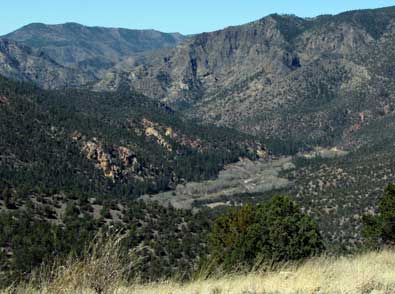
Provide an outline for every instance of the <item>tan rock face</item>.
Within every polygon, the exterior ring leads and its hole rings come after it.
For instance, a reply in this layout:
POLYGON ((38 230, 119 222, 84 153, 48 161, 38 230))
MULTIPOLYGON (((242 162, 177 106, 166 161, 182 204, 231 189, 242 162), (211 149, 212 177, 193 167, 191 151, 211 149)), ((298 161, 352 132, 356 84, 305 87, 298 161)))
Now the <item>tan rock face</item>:
POLYGON ((390 113, 391 111, 391 106, 390 105, 386 105, 383 107, 383 111, 384 115, 386 115, 390 113))
POLYGON ((268 155, 266 150, 261 149, 257 149, 256 151, 256 155, 257 154, 259 158, 266 158, 267 156, 268 155))
POLYGON ((359 115, 359 118, 361 122, 364 122, 366 117, 366 116, 365 112, 361 112, 357 115, 359 115))
POLYGON ((105 177, 115 178, 115 174, 116 170, 111 163, 111 159, 109 154, 105 153, 102 147, 101 143, 98 142, 96 138, 93 138, 93 141, 89 141, 85 142, 82 143, 82 150, 86 155, 88 159, 96 161, 96 167, 100 169, 104 172, 105 177))
POLYGON ((89 141, 85 141, 83 136, 79 132, 75 132, 72 136, 73 140, 77 141, 81 146, 81 150, 86 156, 90 160, 94 161, 97 168, 103 171, 104 175, 115 180, 127 177, 137 177, 142 168, 134 152, 129 148, 122 146, 113 146, 111 152, 106 152, 103 148, 103 144, 97 138, 93 138, 89 141))
POLYGON ((265 147, 261 146, 258 143, 258 145, 254 147, 250 147, 248 148, 249 152, 254 153, 259 157, 257 158, 264 159, 268 158, 269 154, 267 149, 265 147))
POLYGON ((145 129, 145 135, 149 137, 153 137, 156 138, 157 143, 161 145, 166 149, 169 151, 172 151, 172 147, 162 136, 156 129, 152 127, 149 127, 145 129))
POLYGON ((119 157, 123 165, 123 166, 132 168, 133 172, 137 172, 140 166, 136 156, 131 150, 125 147, 122 146, 118 148, 118 151, 119 157))
POLYGON ((157 143, 161 145, 169 151, 172 151, 172 145, 168 142, 167 138, 174 140, 181 145, 190 147, 194 149, 200 149, 198 150, 204 149, 204 145, 202 141, 198 138, 193 138, 189 136, 182 134, 178 133, 170 127, 164 126, 159 125, 161 124, 156 123, 144 118, 142 120, 142 124, 145 129, 145 135, 149 137, 154 137, 157 141, 157 143))
POLYGON ((169 137, 174 139, 175 137, 176 139, 177 135, 173 130, 173 129, 169 127, 165 129, 165 135, 169 137))

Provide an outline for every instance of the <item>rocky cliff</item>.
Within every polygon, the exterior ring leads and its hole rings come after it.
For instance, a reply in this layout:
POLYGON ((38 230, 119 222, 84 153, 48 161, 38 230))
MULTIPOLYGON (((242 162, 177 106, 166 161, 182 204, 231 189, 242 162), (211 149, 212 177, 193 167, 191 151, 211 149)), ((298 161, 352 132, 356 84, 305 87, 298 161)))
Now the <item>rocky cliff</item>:
POLYGON ((395 40, 395 8, 354 11, 334 16, 321 16, 310 20, 286 15, 272 15, 251 23, 214 32, 197 35, 169 52, 158 51, 147 56, 132 57, 108 71, 95 86, 96 90, 107 89, 115 90, 120 85, 128 84, 130 88, 156 98, 184 111, 190 116, 221 125, 232 126, 244 131, 268 137, 285 138, 321 143, 332 142, 335 137, 344 140, 351 128, 360 122, 359 113, 364 112, 372 113, 371 118, 376 119, 384 108, 391 108, 393 99, 393 65, 393 51, 391 47, 395 40))

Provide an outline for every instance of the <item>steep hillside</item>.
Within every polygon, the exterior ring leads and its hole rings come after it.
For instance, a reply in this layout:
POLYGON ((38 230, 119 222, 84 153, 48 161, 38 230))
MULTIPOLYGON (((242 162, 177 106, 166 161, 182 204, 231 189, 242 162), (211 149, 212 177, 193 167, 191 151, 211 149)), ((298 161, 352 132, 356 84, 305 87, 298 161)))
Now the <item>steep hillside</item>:
POLYGON ((1 63, 3 76, 32 81, 45 88, 60 88, 66 86, 92 87, 95 91, 112 90, 128 87, 156 99, 184 112, 187 116, 222 126, 233 127, 245 132, 263 137, 274 145, 293 145, 296 149, 316 145, 340 145, 350 148, 351 133, 391 112, 394 107, 393 57, 392 48, 395 41, 395 7, 381 9, 353 11, 333 16, 322 16, 311 19, 305 19, 294 16, 274 14, 254 22, 188 38, 172 34, 165 34, 152 31, 136 31, 87 27, 72 23, 52 26, 32 24, 6 36, 34 48, 29 55, 26 48, 22 50, 25 57, 17 63, 13 63, 10 57, 1 63), (66 67, 53 72, 53 62, 47 60, 47 56, 66 67), (70 68, 75 68, 75 74, 69 76, 70 68))
POLYGON ((132 57, 110 70, 94 89, 116 89, 119 84, 129 83, 130 88, 160 99, 192 116, 221 125, 230 126, 270 138, 298 141, 309 143, 332 144, 336 142, 347 143, 349 132, 360 124, 375 119, 393 108, 393 60, 391 47, 394 42, 395 7, 381 9, 354 11, 334 16, 323 16, 312 19, 304 19, 293 16, 271 15, 255 22, 214 32, 197 35, 169 52, 155 52, 148 56, 132 57))
POLYGON ((86 70, 97 73, 99 70, 108 68, 132 54, 161 48, 174 47, 187 38, 177 33, 164 33, 153 30, 133 30, 118 28, 88 27, 75 23, 68 23, 56 25, 48 25, 40 23, 33 23, 4 36, 4 38, 14 40, 23 45, 38 49, 46 54, 58 63, 64 66, 86 70))
POLYGON ((24 81, 33 82, 44 88, 54 88, 75 87, 80 86, 95 80, 93 75, 85 73, 62 66, 56 62, 44 53, 22 45, 14 41, 4 39, 0 39, 0 74, 9 78, 24 81))
POLYGON ((1 78, 0 82, 0 131, 1 137, 0 146, 1 162, 0 160, 1 187, 14 189, 70 191, 116 196, 132 197, 144 193, 166 190, 183 181, 208 179, 215 176, 224 164, 237 161, 242 156, 256 158, 264 153, 263 147, 252 137, 227 129, 200 125, 184 119, 167 107, 142 95, 131 93, 96 93, 70 90, 60 91, 45 91, 26 84, 12 82, 1 78))

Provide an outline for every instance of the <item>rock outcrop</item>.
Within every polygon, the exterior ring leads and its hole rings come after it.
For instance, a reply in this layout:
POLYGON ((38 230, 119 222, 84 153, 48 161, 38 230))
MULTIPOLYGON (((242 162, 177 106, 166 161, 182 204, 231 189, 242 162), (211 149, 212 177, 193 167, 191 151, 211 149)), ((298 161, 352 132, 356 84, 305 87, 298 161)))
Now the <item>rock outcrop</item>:
POLYGON ((145 118, 144 117, 141 123, 144 129, 145 135, 149 137, 154 137, 159 145, 163 146, 166 150, 171 151, 173 150, 172 146, 169 140, 172 140, 180 145, 188 147, 193 149, 200 150, 207 149, 208 146, 204 146, 204 144, 201 139, 192 137, 190 134, 183 134, 174 130, 170 127, 161 125, 145 118))
POLYGON ((141 176, 143 168, 140 164, 134 152, 129 148, 122 146, 114 146, 108 147, 106 151, 99 139, 95 138, 88 140, 78 132, 72 135, 72 139, 79 143, 81 147, 81 151, 85 154, 88 159, 94 161, 97 168, 103 171, 104 176, 111 178, 114 180, 136 179, 141 176))

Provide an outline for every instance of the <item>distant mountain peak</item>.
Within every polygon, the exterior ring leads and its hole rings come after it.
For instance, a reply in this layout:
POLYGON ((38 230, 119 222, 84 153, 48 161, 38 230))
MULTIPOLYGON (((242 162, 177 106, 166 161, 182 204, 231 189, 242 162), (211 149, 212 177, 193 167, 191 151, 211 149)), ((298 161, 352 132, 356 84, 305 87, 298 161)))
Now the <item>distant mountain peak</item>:
POLYGON ((15 40, 20 44, 40 50, 44 52, 58 63, 64 66, 85 71, 89 71, 96 74, 101 70, 109 68, 129 56, 134 54, 156 49, 167 48, 176 46, 187 38, 178 33, 165 33, 153 30, 134 30, 118 28, 92 27, 73 22, 51 25, 40 23, 32 23, 4 36, 4 38, 15 40))

